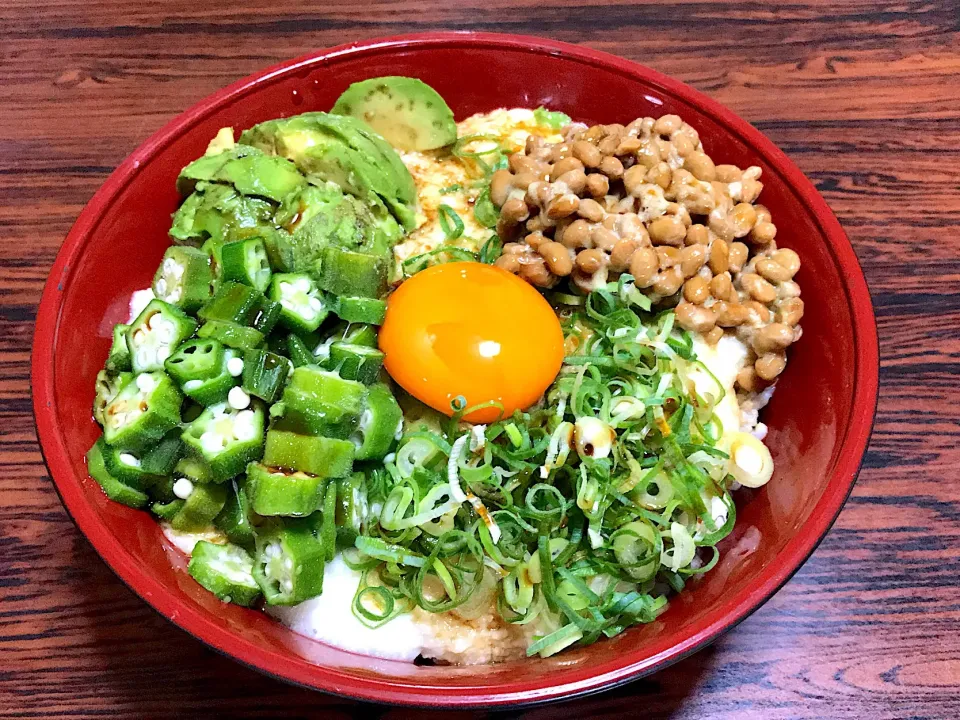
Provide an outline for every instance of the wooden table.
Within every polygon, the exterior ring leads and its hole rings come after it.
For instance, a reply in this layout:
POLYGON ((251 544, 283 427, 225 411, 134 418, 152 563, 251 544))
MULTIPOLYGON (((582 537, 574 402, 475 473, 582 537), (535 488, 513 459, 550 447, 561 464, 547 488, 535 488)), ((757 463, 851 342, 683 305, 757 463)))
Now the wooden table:
MULTIPOLYGON (((703 90, 767 133, 817 184, 853 240, 874 294, 882 346, 881 393, 876 429, 857 487, 830 535, 804 568, 766 606, 712 647, 652 677, 598 697, 524 713, 529 718, 636 715, 690 718, 960 717, 960 456, 957 408, 960 401, 960 209, 960 4, 953 2, 796 2, 779 8, 761 3, 660 2, 647 5, 583 0, 344 2, 317 3, 277 2, 175 2, 3 0, 0 4, 0 493, 0 717, 189 717, 211 712, 235 717, 368 717, 371 709, 280 684, 215 654, 156 615, 109 572, 63 512, 40 457, 30 410, 28 367, 36 303, 59 244, 83 206, 122 158, 174 115, 229 82, 288 57, 355 39, 413 31, 457 28, 537 34, 584 44, 643 62, 703 90)), ((415 713, 376 708, 381 717, 412 717, 415 713)))

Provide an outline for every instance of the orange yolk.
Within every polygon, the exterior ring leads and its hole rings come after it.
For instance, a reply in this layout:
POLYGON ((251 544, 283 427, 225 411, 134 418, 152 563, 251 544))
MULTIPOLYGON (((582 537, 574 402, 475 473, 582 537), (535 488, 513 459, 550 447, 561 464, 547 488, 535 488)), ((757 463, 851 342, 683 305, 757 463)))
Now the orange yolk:
MULTIPOLYGON (((535 403, 558 375, 564 353, 564 338, 558 319, 547 301, 528 283, 497 267, 471 262, 441 264, 421 271, 403 283, 388 299, 386 318, 379 334, 379 347, 385 354, 385 369, 401 387, 428 406, 452 416, 454 400, 462 395, 468 407, 491 401, 502 403, 504 418, 535 403)), ((494 422, 500 416, 500 408, 487 408, 470 413, 465 419, 478 423, 494 422)))

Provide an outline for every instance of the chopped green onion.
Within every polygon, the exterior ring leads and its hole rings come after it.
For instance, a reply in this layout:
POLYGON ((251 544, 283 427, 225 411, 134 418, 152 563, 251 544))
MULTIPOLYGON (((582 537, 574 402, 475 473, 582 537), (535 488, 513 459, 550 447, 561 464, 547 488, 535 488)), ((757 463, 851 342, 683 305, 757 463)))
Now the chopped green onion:
POLYGON ((502 162, 505 156, 496 136, 490 135, 474 134, 458 138, 451 151, 454 156, 476 162, 486 176, 494 172, 494 166, 502 162), (480 148, 468 149, 476 144, 480 144, 480 148), (487 146, 483 147, 485 142, 487 146))
POLYGON ((499 212, 490 198, 489 186, 480 192, 474 203, 474 215, 477 221, 483 226, 489 228, 495 227, 499 218, 499 212))
POLYGON ((375 623, 381 623, 390 619, 393 615, 395 604, 394 596, 383 586, 368 586, 359 588, 355 596, 353 607, 354 613, 362 619, 375 623))
POLYGON ((479 261, 486 264, 493 264, 502 253, 503 241, 494 233, 483 245, 479 253, 479 261))
POLYGON ((441 204, 438 209, 438 217, 441 228, 448 240, 454 240, 460 238, 464 231, 464 223, 456 211, 446 204, 441 204))

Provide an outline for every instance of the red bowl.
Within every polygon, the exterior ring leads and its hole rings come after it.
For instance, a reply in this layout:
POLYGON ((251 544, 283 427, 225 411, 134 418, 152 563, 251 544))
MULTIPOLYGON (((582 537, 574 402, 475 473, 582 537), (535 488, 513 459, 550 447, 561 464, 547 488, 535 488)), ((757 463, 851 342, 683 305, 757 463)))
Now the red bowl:
POLYGON ((701 648, 756 610, 799 568, 827 532, 852 488, 871 430, 878 390, 878 345, 868 289, 850 243, 823 199, 791 161, 757 130, 703 94, 642 66, 586 48, 529 37, 465 33, 431 33, 351 44, 279 65, 222 90, 173 120, 126 159, 85 208, 67 238, 50 273, 39 310, 32 363, 35 416, 44 455, 64 505, 80 529, 115 573, 158 612, 208 645, 252 667, 296 684, 355 698, 402 704, 485 707, 552 700, 596 691, 648 674, 701 648), (458 118, 504 106, 551 107, 586 122, 627 122, 639 116, 678 113, 698 130, 706 149, 718 162, 763 168, 763 198, 781 231, 777 241, 796 250, 804 262, 798 277, 806 304, 803 339, 791 350, 791 362, 764 417, 777 472, 762 491, 739 493, 737 528, 723 543, 719 566, 676 598, 658 621, 597 644, 550 658, 479 667, 426 667, 359 656, 300 637, 261 613, 221 603, 186 575, 184 558, 168 547, 151 516, 108 501, 86 472, 83 456, 100 431, 91 417, 94 379, 107 354, 111 325, 126 318, 129 293, 147 286, 166 246, 170 215, 179 203, 174 183, 180 167, 201 154, 220 126, 244 128, 269 118, 328 108, 349 83, 383 74, 421 77, 447 99, 458 118))

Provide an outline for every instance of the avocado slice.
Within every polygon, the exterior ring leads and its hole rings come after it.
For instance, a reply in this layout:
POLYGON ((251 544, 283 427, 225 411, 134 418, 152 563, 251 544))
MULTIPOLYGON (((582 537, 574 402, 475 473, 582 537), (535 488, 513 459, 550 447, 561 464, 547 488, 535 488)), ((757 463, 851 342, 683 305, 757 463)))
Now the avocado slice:
POLYGON ((217 174, 225 164, 232 160, 245 157, 254 154, 263 155, 261 151, 250 146, 242 145, 236 145, 231 148, 222 152, 202 156, 190 163, 182 169, 177 179, 177 189, 180 194, 185 196, 195 191, 198 182, 203 181, 209 182, 214 180, 217 174))
POLYGON ((352 84, 338 99, 332 109, 331 113, 355 117, 362 120, 394 146, 401 149, 418 151, 431 150, 452 144, 457 138, 457 129, 453 114, 443 99, 435 90, 419 79, 399 76, 387 76, 367 80, 352 84))
POLYGON ((204 156, 187 165, 180 173, 177 183, 178 190, 184 195, 195 191, 197 182, 204 181, 224 182, 232 185, 243 195, 264 197, 279 202, 305 184, 305 179, 299 172, 295 164, 284 158, 265 154, 260 150, 251 146, 239 144, 226 151, 216 154, 204 156))
POLYGON ((379 156, 390 169, 394 176, 393 194, 381 194, 383 201, 391 213, 399 220, 402 227, 409 231, 416 227, 416 208, 417 190, 412 176, 395 149, 382 137, 375 132, 361 120, 350 116, 342 115, 325 114, 332 132, 339 133, 354 149, 372 156, 379 156))
POLYGON ((416 199, 416 186, 410 173, 393 147, 361 120, 350 116, 318 112, 304 115, 340 139, 350 147, 369 158, 378 158, 384 162, 375 162, 379 168, 390 173, 392 179, 391 192, 377 192, 384 198, 395 197, 403 203, 413 203, 416 199))
POLYGON ((392 255, 391 249, 404 232, 376 195, 372 195, 365 201, 345 193, 336 183, 327 182, 319 185, 308 185, 301 192, 284 202, 274 216, 274 221, 278 228, 270 237, 264 236, 271 262, 289 272, 307 272, 315 276, 319 274, 319 264, 324 248, 331 247, 354 250, 386 258, 392 255))
POLYGON ((408 228, 415 209, 415 196, 411 194, 412 178, 397 156, 395 161, 386 158, 397 153, 385 143, 381 147, 361 133, 353 131, 339 119, 331 120, 326 113, 307 113, 299 116, 261 123, 245 131, 241 137, 241 142, 289 159, 305 174, 310 182, 319 186, 328 181, 335 182, 348 192, 364 200, 378 195, 408 228))
POLYGON ((194 192, 186 198, 172 217, 172 223, 169 234, 176 244, 189 245, 199 247, 204 239, 201 234, 193 229, 196 212, 203 203, 203 194, 194 192))
POLYGON ((372 233, 368 235, 361 247, 364 251, 392 257, 392 248, 404 236, 404 227, 378 198, 377 201, 368 205, 364 209, 369 214, 372 233))
POLYGON ((361 245, 368 231, 369 219, 364 215, 362 205, 353 197, 345 194, 341 189, 332 183, 328 183, 321 187, 311 187, 302 192, 299 201, 302 207, 300 220, 293 231, 291 244, 294 256, 294 272, 308 272, 316 276, 322 251, 330 245, 347 248, 355 248, 361 245))
POLYGON ((198 181, 196 191, 189 196, 174 215, 170 235, 178 243, 199 246, 209 239, 219 242, 225 240, 229 231, 234 228, 252 228, 271 221, 276 206, 267 200, 241 195, 231 186, 198 181))
POLYGON ((288 160, 277 156, 257 155, 249 155, 226 162, 217 173, 214 179, 232 184, 240 194, 251 196, 259 196, 279 202, 305 185, 306 181, 297 169, 296 165, 288 160))

